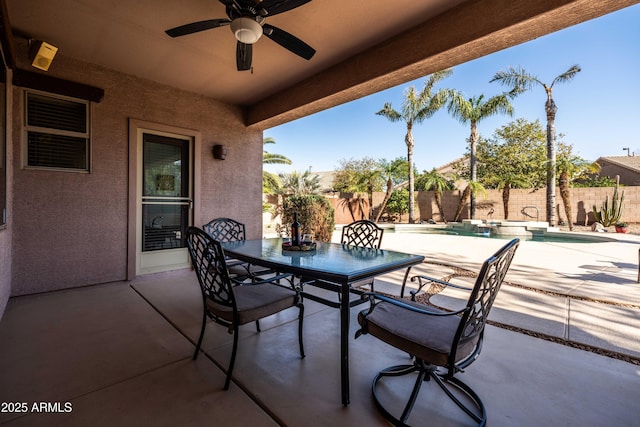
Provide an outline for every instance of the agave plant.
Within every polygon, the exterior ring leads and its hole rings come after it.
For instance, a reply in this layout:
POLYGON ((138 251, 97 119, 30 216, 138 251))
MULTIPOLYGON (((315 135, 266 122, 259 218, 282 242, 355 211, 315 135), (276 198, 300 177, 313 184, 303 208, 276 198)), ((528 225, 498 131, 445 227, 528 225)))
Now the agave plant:
POLYGON ((608 227, 617 223, 621 219, 624 199, 624 190, 620 196, 618 194, 618 186, 615 186, 611 202, 611 204, 607 195, 599 211, 594 203, 593 208, 593 212, 595 221, 601 223, 603 226, 608 227))

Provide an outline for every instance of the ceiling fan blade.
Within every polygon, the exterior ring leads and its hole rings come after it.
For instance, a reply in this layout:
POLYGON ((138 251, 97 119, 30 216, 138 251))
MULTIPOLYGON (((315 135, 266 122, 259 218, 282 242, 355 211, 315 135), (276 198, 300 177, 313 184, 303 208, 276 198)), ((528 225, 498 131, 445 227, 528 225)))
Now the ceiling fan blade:
POLYGON ((173 37, 177 37, 187 35, 198 32, 215 28, 228 25, 232 22, 228 19, 214 19, 212 20, 208 20, 200 21, 176 27, 165 31, 168 36, 173 37))
POLYGON ((247 44, 237 41, 236 57, 237 69, 239 71, 246 71, 251 69, 252 59, 252 44, 247 44))
POLYGON ((301 40, 289 33, 281 29, 265 23, 263 26, 264 35, 266 36, 283 47, 289 50, 293 53, 305 59, 310 60, 314 55, 316 51, 310 46, 301 40))
POLYGON ((311 1, 312 0, 265 0, 259 4, 262 9, 266 10, 268 14, 267 16, 271 16, 288 11, 303 5, 311 1))

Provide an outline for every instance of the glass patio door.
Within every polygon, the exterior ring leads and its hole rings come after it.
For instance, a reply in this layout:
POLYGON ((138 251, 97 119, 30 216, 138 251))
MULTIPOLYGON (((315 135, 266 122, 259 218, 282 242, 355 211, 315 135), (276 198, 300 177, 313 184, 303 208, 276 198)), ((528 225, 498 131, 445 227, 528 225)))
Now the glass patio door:
POLYGON ((192 162, 192 148, 191 139, 144 132, 141 139, 141 173, 140 177, 141 195, 139 210, 139 234, 138 244, 140 261, 138 274, 168 270, 188 265, 185 235, 186 228, 191 224, 193 199, 191 178, 192 162))

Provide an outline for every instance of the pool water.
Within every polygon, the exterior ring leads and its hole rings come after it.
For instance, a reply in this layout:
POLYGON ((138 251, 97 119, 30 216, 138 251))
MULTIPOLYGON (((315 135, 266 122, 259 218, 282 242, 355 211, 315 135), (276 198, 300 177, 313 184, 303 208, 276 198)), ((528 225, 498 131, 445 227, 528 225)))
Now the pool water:
POLYGON ((521 240, 543 242, 568 243, 598 243, 615 241, 615 239, 606 236, 577 234, 573 233, 554 232, 550 232, 542 234, 536 234, 528 233, 520 235, 510 235, 487 233, 477 233, 461 230, 457 230, 433 227, 433 228, 422 227, 409 230, 405 230, 399 231, 392 228, 385 229, 385 233, 389 232, 394 233, 408 233, 425 234, 448 235, 454 235, 470 237, 476 237, 507 240, 510 240, 516 237, 520 238, 521 240))

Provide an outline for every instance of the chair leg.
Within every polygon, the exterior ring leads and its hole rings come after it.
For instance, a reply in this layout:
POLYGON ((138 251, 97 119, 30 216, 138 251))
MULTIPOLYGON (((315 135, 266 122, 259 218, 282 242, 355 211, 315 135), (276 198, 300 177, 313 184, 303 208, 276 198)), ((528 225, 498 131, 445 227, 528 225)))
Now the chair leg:
POLYGON ((431 372, 431 376, 452 401, 468 415, 478 423, 478 426, 486 426, 487 417, 486 410, 480 398, 472 389, 459 379, 452 377, 441 376, 436 371, 431 372), (464 393, 473 403, 480 413, 480 415, 473 412, 456 397, 447 386, 447 384, 451 385, 464 393))
POLYGON ((193 357, 193 360, 196 360, 199 353, 203 338, 206 326, 207 316, 205 311, 203 315, 201 330, 199 337, 193 357))
POLYGON ((372 392, 375 404, 382 414, 388 420, 395 426, 407 426, 406 422, 413 408, 423 382, 432 378, 453 402, 475 421, 481 427, 486 426, 487 416, 485 407, 477 394, 468 386, 457 378, 450 377, 438 373, 437 367, 426 364, 420 360, 416 360, 414 365, 401 365, 395 366, 385 369, 377 374, 373 381, 372 388, 372 392), (400 417, 398 418, 390 413, 382 404, 376 392, 376 388, 379 381, 385 377, 395 377, 409 374, 418 370, 418 375, 409 398, 400 417), (463 393, 473 404, 478 411, 474 412, 452 393, 450 386, 463 393))
POLYGON ((299 323, 298 327, 299 345, 301 358, 305 357, 303 342, 303 328, 304 310, 304 306, 302 303, 298 304, 299 310, 299 323))
POLYGON ((238 345, 239 335, 238 325, 234 323, 233 330, 234 338, 233 342, 231 359, 229 365, 227 372, 226 380, 225 381, 224 390, 228 390, 232 376, 233 369, 234 367, 237 350, 238 345))
POLYGON ((404 424, 408 418, 413 408, 426 374, 425 370, 420 369, 409 399, 404 409, 400 418, 400 421, 404 424))
MULTIPOLYGON (((385 369, 379 372, 374 379, 371 387, 374 400, 376 406, 386 419, 390 421, 395 426, 407 426, 404 422, 408 417, 412 407, 413 407, 413 403, 410 400, 411 407, 406 406, 403 415, 404 419, 402 421, 390 413, 382 404, 376 392, 376 387, 379 381, 384 377, 393 377, 406 375, 416 371, 418 369, 416 365, 397 365, 385 369)), ((413 400, 415 403, 415 396, 413 400)), ((414 386, 414 392, 416 387, 414 386)))
POLYGON ((259 320, 257 320, 255 321, 256 327, 256 329, 259 334, 261 331, 259 320))

